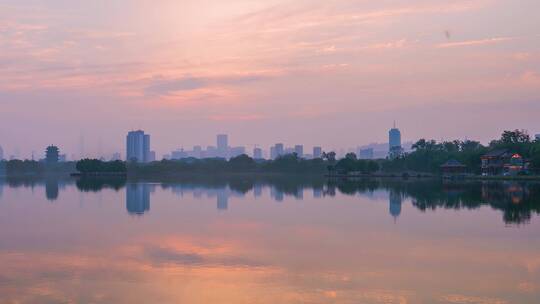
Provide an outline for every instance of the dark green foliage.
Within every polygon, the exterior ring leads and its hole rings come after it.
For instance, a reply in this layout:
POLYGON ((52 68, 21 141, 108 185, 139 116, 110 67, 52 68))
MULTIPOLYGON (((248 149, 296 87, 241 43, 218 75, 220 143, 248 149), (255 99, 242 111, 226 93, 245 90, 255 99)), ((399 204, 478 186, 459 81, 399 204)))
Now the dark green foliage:
POLYGON ((229 167, 234 171, 239 170, 252 170, 255 168, 256 164, 253 158, 252 158, 245 154, 241 155, 230 159, 228 163, 229 167))
POLYGON ((256 161, 247 155, 242 155, 232 158, 228 161, 224 159, 218 158, 200 159, 190 158, 178 160, 164 160, 147 164, 137 164, 133 163, 128 165, 128 173, 138 175, 166 175, 189 174, 251 173, 276 173, 299 174, 324 174, 329 163, 321 158, 317 159, 307 160, 299 157, 295 154, 289 154, 278 157, 276 160, 260 160, 256 161))
POLYGON ((375 172, 379 170, 379 166, 377 162, 370 160, 358 160, 354 153, 348 153, 345 158, 339 160, 336 164, 334 168, 337 173, 342 174, 347 174, 353 172, 357 172, 367 174, 375 172))
POLYGON ((107 162, 95 159, 84 159, 77 162, 76 167, 77 170, 82 173, 123 173, 127 171, 125 162, 119 161, 120 160, 107 162))
POLYGON ((492 150, 506 149, 514 153, 520 153, 525 159, 530 159, 533 169, 540 169, 540 142, 536 141, 532 142, 528 134, 525 131, 516 130, 512 131, 504 131, 500 139, 492 141, 487 148, 478 142, 469 140, 464 141, 456 140, 439 143, 434 140, 429 140, 421 139, 412 146, 413 152, 407 154, 400 158, 393 160, 386 160, 382 162, 382 166, 383 170, 388 172, 411 171, 436 173, 440 171, 440 166, 450 159, 457 160, 466 166, 469 173, 480 174, 481 156, 492 150))
POLYGON ((5 168, 5 171, 8 176, 35 175, 52 174, 68 174, 73 172, 75 168, 75 164, 72 162, 50 163, 46 162, 40 162, 32 160, 11 160, 7 161, 2 161, 0 165, 1 167, 5 168))
POLYGON ((10 160, 5 163, 6 172, 8 175, 19 174, 37 174, 41 173, 45 171, 45 165, 39 162, 31 160, 10 160))

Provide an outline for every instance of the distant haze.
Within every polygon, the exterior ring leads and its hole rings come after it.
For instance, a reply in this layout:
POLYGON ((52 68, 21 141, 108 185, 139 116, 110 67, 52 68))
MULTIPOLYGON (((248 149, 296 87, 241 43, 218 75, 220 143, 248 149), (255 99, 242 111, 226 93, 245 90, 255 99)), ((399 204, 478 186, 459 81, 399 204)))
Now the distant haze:
POLYGON ((307 150, 316 145, 331 149, 354 147, 376 142, 386 142, 389 129, 395 120, 405 141, 413 141, 421 137, 437 139, 470 138, 485 142, 498 136, 505 129, 528 129, 531 134, 540 133, 540 6, 539 0, 440 0, 355 1, 335 0, 161 0, 72 1, 64 0, 2 0, 0 7, 0 142, 6 156, 30 157, 33 150, 40 157, 48 144, 56 144, 70 156, 125 153, 125 135, 131 129, 143 129, 152 136, 152 149, 161 155, 181 147, 215 145, 215 134, 226 133, 232 146, 245 145, 250 149, 256 144, 265 149, 278 141, 290 146, 303 143, 307 150))

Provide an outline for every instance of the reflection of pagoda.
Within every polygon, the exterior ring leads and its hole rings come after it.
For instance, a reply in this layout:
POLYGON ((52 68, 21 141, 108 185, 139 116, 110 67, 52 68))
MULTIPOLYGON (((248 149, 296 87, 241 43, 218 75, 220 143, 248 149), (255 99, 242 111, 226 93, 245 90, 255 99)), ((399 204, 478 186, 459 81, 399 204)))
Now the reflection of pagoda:
POLYGON ((395 220, 400 216, 402 207, 402 195, 398 192, 394 191, 390 191, 389 194, 389 211, 390 215, 394 217, 395 220))
POLYGON ((45 186, 46 196, 47 200, 52 201, 54 201, 58 199, 59 193, 59 181, 54 179, 47 179, 45 182, 45 186))
POLYGON ((142 215, 150 210, 150 184, 128 184, 126 188, 126 207, 127 211, 131 214, 142 215))

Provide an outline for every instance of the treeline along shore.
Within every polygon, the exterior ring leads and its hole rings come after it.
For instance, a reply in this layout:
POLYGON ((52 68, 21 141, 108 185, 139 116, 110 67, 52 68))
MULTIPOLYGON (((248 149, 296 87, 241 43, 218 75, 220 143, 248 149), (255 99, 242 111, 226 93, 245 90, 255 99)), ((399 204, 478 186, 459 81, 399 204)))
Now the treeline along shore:
POLYGON ((486 146, 477 141, 467 140, 463 141, 459 140, 438 142, 434 140, 419 139, 412 147, 413 151, 394 158, 368 160, 357 158, 356 154, 350 153, 338 160, 335 152, 324 152, 321 158, 311 159, 300 158, 295 154, 282 155, 273 160, 261 160, 242 155, 230 159, 216 158, 199 159, 189 158, 177 160, 164 160, 147 163, 140 163, 127 161, 105 161, 93 159, 84 159, 77 162, 67 162, 51 163, 28 160, 19 160, 1 161, 0 172, 6 175, 27 175, 72 174, 87 176, 163 176, 190 175, 243 174, 278 175, 325 175, 335 177, 358 176, 430 176, 459 175, 475 178, 525 178, 534 179, 539 178, 540 168, 540 141, 531 139, 525 131, 516 130, 512 131, 504 131, 500 138, 492 141, 486 146))

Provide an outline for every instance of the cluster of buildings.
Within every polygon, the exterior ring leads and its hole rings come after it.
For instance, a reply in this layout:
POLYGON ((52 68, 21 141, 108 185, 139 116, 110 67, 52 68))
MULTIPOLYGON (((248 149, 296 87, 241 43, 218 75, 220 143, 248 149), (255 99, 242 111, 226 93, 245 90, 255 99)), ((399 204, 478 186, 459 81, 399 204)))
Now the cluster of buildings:
MULTIPOLYGON (((220 158, 229 159, 244 154, 250 154, 255 160, 268 159, 273 160, 281 156, 295 154, 300 158, 309 159, 321 158, 323 155, 323 150, 321 146, 315 146, 307 154, 303 145, 299 144, 291 147, 287 147, 282 143, 277 143, 271 147, 266 155, 262 148, 256 146, 251 153, 248 153, 246 147, 242 146, 230 146, 228 135, 224 134, 218 134, 216 140, 216 145, 204 147, 198 145, 189 150, 182 148, 173 151, 169 154, 165 154, 163 159, 176 160, 191 158, 199 159, 212 158, 220 158)), ((126 160, 142 162, 150 162, 156 160, 155 153, 150 148, 150 135, 146 134, 141 130, 129 132, 127 137, 126 160)), ((402 146, 400 130, 394 126, 389 132, 389 143, 387 148, 375 150, 375 147, 360 148, 355 152, 361 159, 394 158, 401 156, 405 151, 402 146)))
POLYGON ((270 148, 270 159, 275 159, 281 156, 291 154, 296 154, 299 158, 312 159, 317 158, 321 158, 323 152, 322 147, 318 146, 313 147, 312 153, 304 153, 304 145, 296 145, 293 147, 285 147, 283 143, 278 143, 271 147, 270 148))
POLYGON ((156 160, 156 155, 154 151, 150 150, 150 135, 145 133, 141 130, 128 132, 126 140, 126 160, 129 161, 140 162, 144 163, 151 162, 156 160))
POLYGON ((246 153, 246 148, 242 146, 234 147, 229 146, 228 135, 224 134, 218 134, 216 140, 216 146, 207 146, 205 149, 201 146, 194 146, 192 150, 179 149, 171 152, 170 154, 164 156, 165 159, 171 159, 175 160, 189 158, 203 159, 206 158, 223 158, 227 159, 241 155, 246 153))
MULTIPOLYGON (((244 146, 229 146, 228 135, 224 134, 218 134, 216 140, 216 145, 204 148, 201 146, 194 146, 192 150, 179 149, 171 152, 170 154, 164 155, 164 159, 169 159, 176 160, 190 158, 202 159, 207 158, 220 158, 229 159, 244 154, 249 154, 244 146)), ((271 147, 270 146, 269 154, 265 155, 263 149, 259 147, 254 148, 251 154, 253 158, 258 160, 265 159, 275 159, 281 156, 295 153, 299 157, 309 159, 322 157, 322 147, 314 147, 312 153, 304 153, 304 145, 296 145, 293 147, 285 147, 283 143, 278 143, 271 147)))

